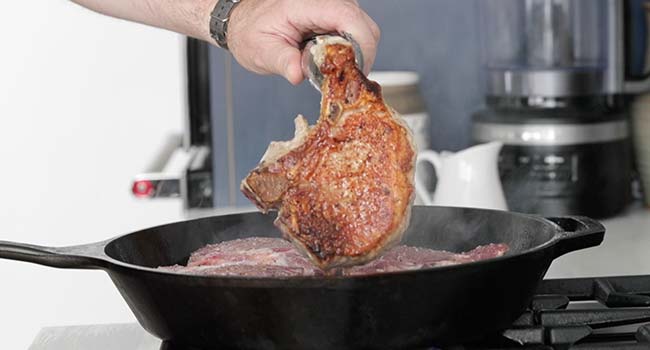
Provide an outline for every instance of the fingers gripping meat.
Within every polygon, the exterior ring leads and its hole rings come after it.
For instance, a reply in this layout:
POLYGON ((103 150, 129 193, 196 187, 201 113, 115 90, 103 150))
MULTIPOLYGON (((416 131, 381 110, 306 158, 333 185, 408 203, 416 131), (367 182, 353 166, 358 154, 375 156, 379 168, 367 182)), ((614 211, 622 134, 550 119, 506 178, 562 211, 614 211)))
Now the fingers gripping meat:
POLYGON ((323 269, 361 264, 373 259, 383 251, 399 242, 408 225, 413 197, 413 185, 415 150, 409 131, 398 114, 383 102, 379 85, 366 79, 356 66, 352 46, 336 41, 317 53, 324 79, 322 87, 321 115, 316 125, 310 127, 301 115, 295 119, 296 130, 294 140, 271 143, 260 164, 242 182, 242 192, 263 211, 279 210, 275 223, 287 238, 316 264, 323 269))

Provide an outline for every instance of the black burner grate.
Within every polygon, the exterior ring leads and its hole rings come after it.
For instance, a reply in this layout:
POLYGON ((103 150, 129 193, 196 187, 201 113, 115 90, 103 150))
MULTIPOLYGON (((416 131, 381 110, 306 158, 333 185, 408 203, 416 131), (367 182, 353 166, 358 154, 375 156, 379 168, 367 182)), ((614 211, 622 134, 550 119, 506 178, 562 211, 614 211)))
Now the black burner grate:
POLYGON ((636 349, 650 349, 650 276, 626 276, 616 277, 544 280, 526 312, 513 323, 512 327, 495 336, 485 339, 479 343, 448 348, 451 350, 462 349, 547 349, 552 350, 579 349, 586 350, 609 349, 631 350, 636 349))

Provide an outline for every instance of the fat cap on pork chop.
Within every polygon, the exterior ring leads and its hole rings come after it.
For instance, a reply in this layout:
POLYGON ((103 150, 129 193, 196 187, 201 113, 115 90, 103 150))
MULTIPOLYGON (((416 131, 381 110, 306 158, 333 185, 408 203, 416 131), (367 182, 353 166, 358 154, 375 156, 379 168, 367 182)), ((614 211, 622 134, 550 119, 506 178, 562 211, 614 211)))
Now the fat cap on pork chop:
POLYGON ((320 119, 311 128, 301 115, 295 119, 295 137, 289 141, 271 143, 258 166, 243 181, 241 187, 244 194, 263 212, 278 209, 278 215, 275 224, 292 243, 322 269, 362 264, 371 260, 400 241, 409 223, 411 208, 414 197, 413 182, 416 152, 409 129, 398 114, 383 101, 380 85, 367 79, 355 64, 353 47, 345 41, 336 40, 312 48, 315 62, 319 62, 324 78, 321 88, 322 95, 320 119))

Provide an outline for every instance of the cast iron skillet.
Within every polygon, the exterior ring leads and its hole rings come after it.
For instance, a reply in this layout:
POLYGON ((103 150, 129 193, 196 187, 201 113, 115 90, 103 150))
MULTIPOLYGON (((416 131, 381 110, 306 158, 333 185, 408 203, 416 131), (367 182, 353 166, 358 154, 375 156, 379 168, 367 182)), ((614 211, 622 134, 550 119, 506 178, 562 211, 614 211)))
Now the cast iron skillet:
POLYGON ((209 243, 251 236, 280 236, 272 224, 273 217, 256 213, 212 217, 181 222, 147 229, 102 242, 71 247, 53 248, 6 242, 0 242, 0 258, 19 260, 60 268, 101 269, 108 273, 142 326, 152 334, 166 341, 164 349, 286 349, 409 348, 465 342, 506 327, 522 312, 553 259, 568 252, 601 244, 605 228, 596 221, 581 217, 544 218, 507 212, 460 208, 432 207, 414 207, 411 223, 404 244, 456 251, 465 251, 486 243, 507 243, 512 251, 504 257, 467 264, 387 274, 355 277, 254 278, 193 276, 156 271, 153 267, 185 262, 191 252, 209 243))

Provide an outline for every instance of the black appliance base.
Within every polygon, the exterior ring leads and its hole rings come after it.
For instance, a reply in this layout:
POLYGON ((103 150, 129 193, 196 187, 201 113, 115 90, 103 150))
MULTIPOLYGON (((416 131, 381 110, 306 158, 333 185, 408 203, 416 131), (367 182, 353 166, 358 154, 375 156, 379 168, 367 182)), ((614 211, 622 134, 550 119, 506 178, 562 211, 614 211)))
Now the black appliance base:
POLYGON ((486 108, 476 112, 473 117, 474 142, 502 141, 504 145, 500 155, 499 169, 509 209, 513 211, 549 216, 554 215, 580 215, 598 218, 611 217, 621 212, 631 200, 632 159, 627 104, 623 101, 614 102, 594 96, 579 99, 559 100, 556 107, 534 107, 518 104, 508 99, 497 98, 489 99, 486 108))
POLYGON ((161 345, 159 350, 217 350, 215 349, 197 348, 197 347, 180 344, 176 344, 170 341, 163 341, 161 345))
POLYGON ((510 210, 521 212, 548 216, 557 215, 582 215, 597 218, 611 217, 621 212, 631 201, 631 159, 628 140, 614 142, 568 146, 518 146, 505 145, 501 153, 499 166, 503 185, 510 210))

